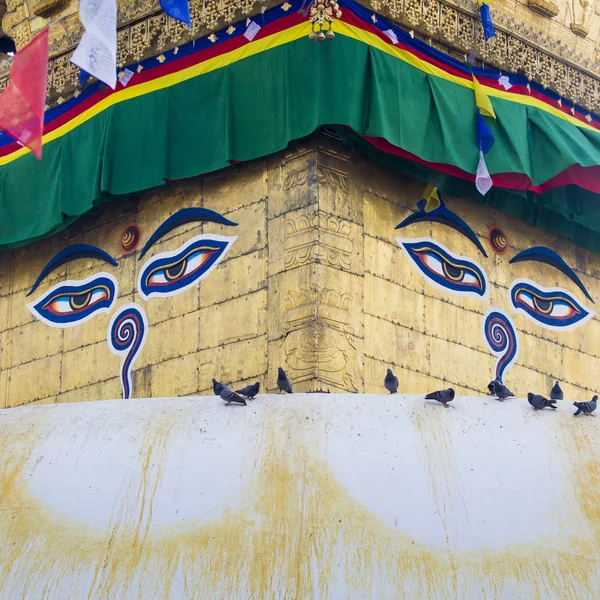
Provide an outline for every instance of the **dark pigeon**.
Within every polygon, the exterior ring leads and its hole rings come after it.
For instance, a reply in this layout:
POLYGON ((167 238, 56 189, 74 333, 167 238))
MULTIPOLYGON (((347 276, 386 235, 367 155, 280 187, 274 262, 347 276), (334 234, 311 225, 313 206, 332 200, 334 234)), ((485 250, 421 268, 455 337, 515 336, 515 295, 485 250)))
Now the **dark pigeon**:
POLYGON ((278 372, 277 384, 279 390, 288 393, 292 393, 292 385, 283 368, 279 367, 278 372))
POLYGON ((596 416, 592 414, 597 409, 597 404, 598 396, 595 394, 591 401, 581 402, 574 402, 573 405, 577 407, 577 411, 574 414, 575 417, 583 413, 586 416, 596 416))
POLYGON ((260 386, 260 382, 255 383, 247 386, 235 392, 242 395, 250 399, 254 399, 259 392, 260 386))
POLYGON ((452 401, 455 396, 455 391, 451 388, 446 389, 448 390, 443 390, 434 392, 426 395, 425 398, 426 399, 434 400, 443 404, 448 409, 448 402, 452 401))
POLYGON ((550 392, 550 399, 553 400, 562 400, 564 399, 564 395, 558 381, 556 381, 550 392))
POLYGON ((510 397, 514 397, 514 394, 499 380, 497 379, 489 383, 488 388, 491 395, 495 396, 497 400, 501 401, 501 402, 510 397))
POLYGON ((232 402, 245 405, 247 404, 245 399, 232 390, 227 386, 213 379, 213 388, 216 394, 220 396, 226 403, 226 405, 230 405, 232 402))
POLYGON ((556 400, 549 400, 542 396, 534 394, 530 392, 528 394, 528 400, 532 407, 537 411, 541 410, 547 407, 551 408, 555 410, 557 408, 556 404, 556 400))
POLYGON ((387 373, 384 380, 384 385, 386 389, 391 393, 389 394, 394 394, 398 391, 399 382, 398 378, 393 374, 392 370, 388 368, 387 373))

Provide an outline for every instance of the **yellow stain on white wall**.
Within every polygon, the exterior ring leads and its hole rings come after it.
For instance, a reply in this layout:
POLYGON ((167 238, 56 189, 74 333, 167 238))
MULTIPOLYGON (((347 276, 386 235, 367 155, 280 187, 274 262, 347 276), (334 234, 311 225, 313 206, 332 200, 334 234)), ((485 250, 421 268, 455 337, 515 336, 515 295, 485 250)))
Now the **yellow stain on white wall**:
POLYGON ((0 598, 59 599, 315 598, 492 599, 600 598, 597 555, 600 548, 598 428, 594 419, 573 419, 570 403, 561 401, 558 413, 534 413, 524 399, 501 404, 484 398, 457 398, 449 410, 416 396, 298 395, 281 398, 262 396, 245 407, 224 407, 218 398, 101 402, 16 409, 0 412, 0 598))

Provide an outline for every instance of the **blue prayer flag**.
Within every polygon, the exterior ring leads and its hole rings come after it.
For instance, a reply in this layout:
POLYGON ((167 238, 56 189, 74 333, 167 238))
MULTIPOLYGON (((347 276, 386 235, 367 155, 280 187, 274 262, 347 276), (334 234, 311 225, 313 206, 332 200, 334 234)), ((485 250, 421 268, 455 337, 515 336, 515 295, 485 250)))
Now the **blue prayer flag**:
POLYGON ((191 20, 188 0, 160 0, 160 4, 165 13, 171 17, 185 23, 191 28, 191 20))
POLYGON ((480 13, 483 29, 485 40, 488 41, 491 37, 495 37, 496 33, 492 21, 489 6, 485 3, 480 3, 480 13))
POLYGON ((477 112, 477 130, 478 146, 481 151, 486 154, 490 151, 495 141, 495 138, 484 118, 479 110, 477 112))

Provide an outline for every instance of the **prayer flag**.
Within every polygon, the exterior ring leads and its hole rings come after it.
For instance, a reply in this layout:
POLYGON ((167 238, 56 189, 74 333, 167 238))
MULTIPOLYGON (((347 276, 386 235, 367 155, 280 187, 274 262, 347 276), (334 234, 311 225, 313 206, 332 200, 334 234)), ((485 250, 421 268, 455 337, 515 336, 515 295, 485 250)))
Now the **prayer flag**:
POLYGON ((18 142, 29 148, 37 158, 41 160, 48 66, 48 28, 46 28, 16 54, 10 72, 10 81, 7 87, 0 95, 0 129, 4 130, 18 142))
POLYGON ((437 188, 431 184, 428 184, 422 194, 422 198, 426 203, 424 207, 424 212, 428 213, 440 207, 441 203, 438 193, 437 188))
POLYGON ((495 112, 488 96, 484 89, 478 81, 474 75, 472 75, 475 98, 476 104, 482 115, 494 118, 496 118, 495 112))
POLYGON ((79 0, 79 15, 85 30, 80 42, 71 59, 72 62, 104 83, 114 89, 116 85, 117 23, 117 11, 116 0, 79 0))
POLYGON ((476 179, 475 181, 477 190, 484 196, 492 187, 493 183, 484 158, 483 152, 480 151, 480 158, 477 169, 476 174, 476 179))
POLYGON ((477 125, 478 147, 484 154, 488 153, 492 147, 495 141, 495 138, 488 125, 482 115, 479 109, 477 112, 477 125))
POLYGON ((489 6, 482 0, 478 0, 480 14, 484 35, 485 40, 488 41, 491 37, 495 37, 496 33, 492 21, 489 6))
POLYGON ((160 0, 160 4, 164 12, 171 17, 185 23, 190 27, 192 26, 191 21, 189 5, 189 0, 160 0))

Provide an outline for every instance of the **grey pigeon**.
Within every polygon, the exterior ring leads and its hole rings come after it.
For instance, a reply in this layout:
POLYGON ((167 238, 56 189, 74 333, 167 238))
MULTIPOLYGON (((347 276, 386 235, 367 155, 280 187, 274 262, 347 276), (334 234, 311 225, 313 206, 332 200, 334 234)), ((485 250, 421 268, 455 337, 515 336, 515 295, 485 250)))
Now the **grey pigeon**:
POLYGON ((292 393, 292 385, 283 368, 278 367, 278 373, 277 384, 279 390, 288 393, 292 393))
POLYGON ((386 389, 391 393, 389 394, 394 394, 398 391, 399 382, 398 378, 393 374, 392 370, 388 368, 387 373, 384 380, 384 385, 386 389))
POLYGON ((250 399, 254 399, 259 392, 260 386, 260 382, 255 383, 247 386, 235 392, 242 395, 250 399))
POLYGON ((496 397, 496 399, 502 402, 507 398, 515 396, 500 380, 497 379, 489 383, 488 387, 490 394, 496 397))
POLYGON ((574 402, 573 405, 577 407, 577 411, 574 414, 575 417, 583 413, 584 415, 589 416, 596 416, 592 414, 597 409, 597 404, 598 396, 594 395, 591 401, 581 402, 574 402))
POLYGON ((216 394, 218 395, 229 405, 233 402, 240 404, 247 405, 246 400, 228 387, 224 384, 220 383, 213 379, 213 388, 216 394))
POLYGON ((426 395, 425 398, 426 399, 434 400, 443 404, 448 409, 448 402, 452 401, 455 396, 455 392, 452 387, 446 390, 436 391, 426 395))
POLYGON ((556 381, 550 392, 550 399, 553 400, 562 400, 564 399, 564 395, 558 381, 556 381))
POLYGON ((556 400, 549 400, 542 396, 528 392, 528 400, 531 406, 537 411, 541 410, 547 407, 551 408, 555 410, 557 408, 556 404, 556 400))

